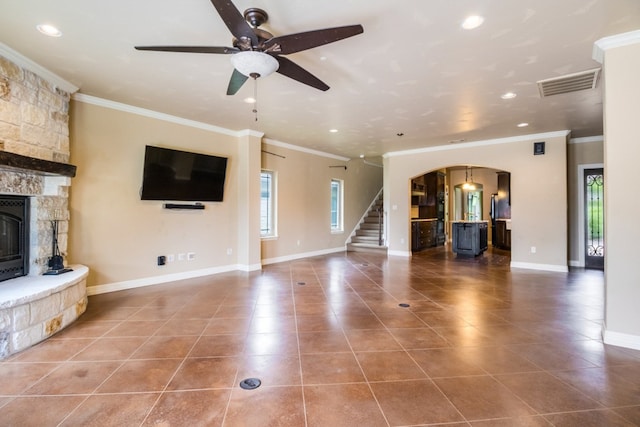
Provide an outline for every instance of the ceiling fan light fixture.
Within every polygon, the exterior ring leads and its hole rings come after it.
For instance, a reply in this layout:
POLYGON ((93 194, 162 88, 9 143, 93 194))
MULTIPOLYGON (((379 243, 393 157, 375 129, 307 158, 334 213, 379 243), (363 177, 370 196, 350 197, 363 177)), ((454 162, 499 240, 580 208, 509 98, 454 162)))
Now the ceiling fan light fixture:
POLYGON ((253 75, 257 75, 257 77, 266 77, 274 72, 278 69, 279 65, 278 61, 272 56, 263 52, 253 51, 243 51, 231 55, 231 63, 237 71, 248 77, 253 77, 253 75))

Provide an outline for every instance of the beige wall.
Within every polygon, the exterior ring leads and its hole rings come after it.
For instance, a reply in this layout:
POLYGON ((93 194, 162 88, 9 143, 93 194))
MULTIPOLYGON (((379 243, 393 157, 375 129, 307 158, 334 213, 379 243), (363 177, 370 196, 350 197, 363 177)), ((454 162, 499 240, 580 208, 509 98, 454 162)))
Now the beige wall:
POLYGON ((463 164, 476 165, 511 172, 512 210, 512 266, 567 271, 567 218, 566 141, 567 131, 465 144, 448 147, 385 154, 385 207, 389 216, 390 254, 408 255, 410 248, 409 199, 408 195, 410 178, 425 171, 463 164), (546 141, 546 155, 533 156, 533 142, 546 141), (535 245, 537 253, 530 253, 535 245))
POLYGON ((87 103, 73 101, 71 109, 71 162, 79 167, 70 196, 69 260, 86 265, 90 268, 89 286, 106 284, 237 264, 238 240, 238 142, 234 137, 87 103), (161 201, 141 201, 139 192, 141 187, 144 147, 148 144, 229 157, 224 199, 222 203, 205 203, 207 209, 200 211, 180 211, 163 209, 161 201), (176 254, 176 261, 163 266, 156 266, 157 255, 176 254), (177 261, 177 253, 196 252, 195 261, 177 261), (227 247, 232 249, 232 255, 227 255, 227 247))
POLYGON ((585 140, 572 140, 568 145, 568 195, 569 219, 569 255, 570 265, 580 267, 584 267, 584 218, 583 211, 584 207, 583 202, 584 198, 582 195, 584 189, 581 185, 582 179, 582 175, 585 165, 602 165, 604 160, 603 143, 602 138, 589 138, 585 140))
POLYGON ((640 68, 640 42, 637 36, 635 44, 607 49, 604 58, 605 99, 604 108, 605 119, 604 150, 606 194, 605 199, 605 245, 606 249, 605 266, 606 298, 605 321, 605 342, 632 347, 640 349, 640 311, 637 306, 640 299, 640 275, 638 271, 638 242, 640 242, 640 228, 632 224, 636 213, 640 211, 640 200, 630 186, 629 179, 635 175, 632 171, 637 171, 640 157, 640 129, 638 121, 638 115, 640 111, 640 80, 637 75, 640 68))
POLYGON ((382 168, 369 165, 358 159, 347 161, 343 158, 333 158, 321 156, 272 141, 266 140, 263 146, 263 150, 277 155, 262 153, 262 168, 276 172, 277 186, 278 237, 274 239, 263 239, 262 244, 262 257, 267 263, 293 257, 297 254, 311 254, 329 251, 343 250, 351 232, 357 225, 361 217, 382 187, 382 168), (336 178, 344 181, 344 233, 332 233, 330 227, 330 180, 336 178), (343 167, 329 167, 347 165, 346 171, 343 167))
POLYGON ((79 167, 70 198, 69 260, 90 267, 89 286, 104 285, 102 291, 129 287, 236 269, 252 270, 260 267, 261 263, 296 258, 343 249, 351 231, 382 186, 382 169, 357 160, 346 162, 317 153, 303 152, 285 144, 261 144, 261 135, 254 132, 218 132, 136 114, 94 102, 73 101, 71 109, 71 161, 79 167), (200 211, 163 209, 161 201, 140 201, 140 191, 145 145, 154 145, 229 157, 224 199, 222 203, 205 203, 207 209, 200 211), (261 168, 276 170, 278 174, 278 196, 279 238, 261 243, 259 235, 259 174, 261 168), (345 233, 332 234, 330 230, 330 178, 344 179, 345 183, 345 233), (157 267, 157 256, 175 254, 176 261, 157 267), (177 253, 196 252, 195 261, 177 261, 177 253), (285 159, 261 153, 262 148, 284 155, 285 159), (347 165, 347 169, 328 167, 333 165, 347 165))

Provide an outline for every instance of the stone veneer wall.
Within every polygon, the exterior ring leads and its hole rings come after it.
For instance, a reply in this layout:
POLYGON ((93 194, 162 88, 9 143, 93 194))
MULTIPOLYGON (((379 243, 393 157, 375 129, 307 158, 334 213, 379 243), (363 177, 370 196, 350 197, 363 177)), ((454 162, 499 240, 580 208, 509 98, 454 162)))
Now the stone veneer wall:
POLYGON ((9 280, 0 285, 0 360, 23 350, 46 339, 75 321, 86 310, 87 304, 86 278, 88 274, 88 267, 74 265, 71 272, 56 276, 21 277, 9 280))
MULTIPOLYGON (((48 261, 51 255, 52 239, 51 219, 59 219, 59 233, 58 244, 61 254, 66 255, 69 214, 68 198, 71 179, 63 176, 47 175, 30 171, 4 168, 0 164, 0 193, 30 196, 30 249, 29 275, 0 283, 0 360, 44 340, 75 321, 87 308, 86 278, 89 270, 83 266, 74 266, 73 271, 56 276, 44 276, 40 274, 48 269, 48 261)), ((68 163, 70 154, 69 141, 69 111, 70 93, 61 90, 37 75, 0 56, 0 150, 37 159, 68 163)))
MULTIPOLYGON (((68 163, 70 154, 69 141, 69 110, 70 94, 56 87, 29 70, 24 69, 0 55, 0 150, 40 159, 68 163)), ((0 165, 0 193, 32 196, 31 201, 31 220, 30 275, 40 274, 46 270, 48 260, 51 255, 51 219, 59 219, 59 247, 62 254, 66 255, 69 213, 68 208, 68 189, 70 178, 54 176, 46 176, 29 172, 4 169, 0 165)))

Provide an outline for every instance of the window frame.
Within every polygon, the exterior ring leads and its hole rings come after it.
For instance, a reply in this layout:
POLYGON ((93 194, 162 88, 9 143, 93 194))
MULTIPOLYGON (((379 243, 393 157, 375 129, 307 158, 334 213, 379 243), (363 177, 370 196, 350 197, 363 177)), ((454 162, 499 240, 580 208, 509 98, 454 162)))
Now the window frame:
POLYGON ((344 180, 332 178, 330 182, 330 225, 331 233, 344 233, 344 180), (337 217, 334 224, 334 186, 336 183, 338 192, 337 197, 335 197, 336 206, 335 213, 337 217))
POLYGON ((260 235, 261 239, 272 239, 277 238, 277 173, 271 170, 263 169, 262 168, 260 178, 260 235), (268 196, 266 201, 268 213, 267 216, 267 226, 266 231, 263 231, 263 202, 264 204, 263 195, 263 180, 266 174, 270 177, 270 182, 268 185, 268 196))

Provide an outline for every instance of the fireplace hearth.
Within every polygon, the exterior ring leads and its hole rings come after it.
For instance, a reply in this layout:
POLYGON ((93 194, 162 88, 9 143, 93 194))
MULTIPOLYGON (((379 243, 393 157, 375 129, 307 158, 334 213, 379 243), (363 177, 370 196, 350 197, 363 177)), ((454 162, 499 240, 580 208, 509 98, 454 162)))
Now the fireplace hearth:
POLYGON ((29 274, 29 226, 30 222, 29 215, 30 210, 29 203, 29 197, 2 195, 0 198, 0 282, 29 274))

